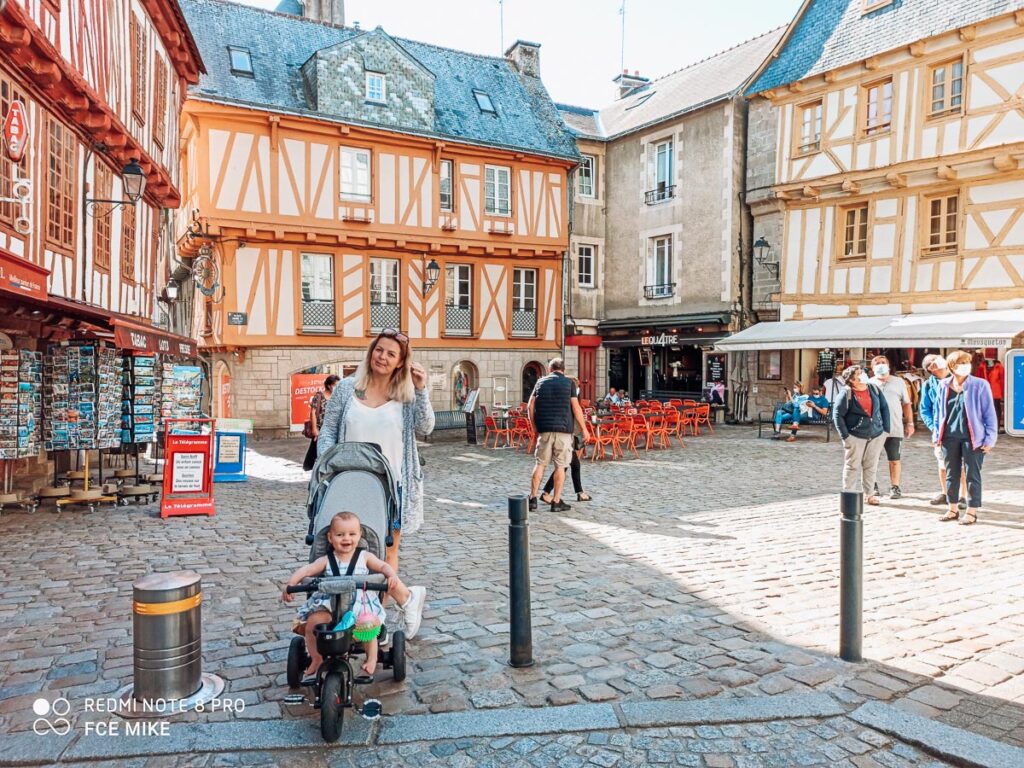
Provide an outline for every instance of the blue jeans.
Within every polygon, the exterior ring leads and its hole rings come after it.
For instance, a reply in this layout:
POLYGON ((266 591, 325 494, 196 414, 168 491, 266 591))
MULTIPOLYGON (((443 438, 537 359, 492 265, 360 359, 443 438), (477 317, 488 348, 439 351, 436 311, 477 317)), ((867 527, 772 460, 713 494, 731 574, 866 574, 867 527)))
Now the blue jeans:
POLYGON ((776 409, 774 416, 775 431, 778 432, 782 424, 793 422, 793 403, 787 403, 776 409))

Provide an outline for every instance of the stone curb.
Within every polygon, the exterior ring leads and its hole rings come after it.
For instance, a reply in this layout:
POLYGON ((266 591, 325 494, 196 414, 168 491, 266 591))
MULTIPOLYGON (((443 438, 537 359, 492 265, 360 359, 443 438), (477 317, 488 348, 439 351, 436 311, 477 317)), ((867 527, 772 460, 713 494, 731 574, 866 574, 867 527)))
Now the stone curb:
POLYGON ((681 725, 693 725, 768 721, 812 717, 830 717, 842 715, 847 710, 837 701, 824 693, 808 693, 746 698, 706 699, 694 701, 627 702, 620 704, 627 727, 642 728, 681 725))
POLYGON ((978 768, 1019 768, 1024 765, 1024 749, 1007 745, 977 734, 937 722, 916 714, 906 712, 889 705, 878 702, 867 702, 849 715, 854 720, 870 728, 889 734, 904 742, 917 746, 938 757, 955 763, 978 768))

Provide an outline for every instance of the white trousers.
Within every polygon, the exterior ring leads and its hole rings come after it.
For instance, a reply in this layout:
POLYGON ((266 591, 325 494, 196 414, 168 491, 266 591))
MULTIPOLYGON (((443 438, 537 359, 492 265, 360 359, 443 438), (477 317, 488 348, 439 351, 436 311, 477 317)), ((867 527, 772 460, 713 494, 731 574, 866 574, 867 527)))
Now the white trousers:
POLYGON ((884 433, 875 438, 868 440, 851 435, 844 441, 845 455, 843 474, 843 490, 848 491, 862 491, 866 499, 874 494, 879 459, 884 447, 885 435, 884 433))

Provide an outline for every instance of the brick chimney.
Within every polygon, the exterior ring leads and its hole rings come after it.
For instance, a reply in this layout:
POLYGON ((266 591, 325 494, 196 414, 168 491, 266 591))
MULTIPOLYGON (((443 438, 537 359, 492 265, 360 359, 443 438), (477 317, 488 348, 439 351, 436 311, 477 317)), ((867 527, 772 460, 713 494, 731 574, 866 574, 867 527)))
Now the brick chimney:
POLYGON ((631 75, 628 70, 624 70, 622 74, 613 79, 613 83, 617 86, 618 90, 617 99, 623 98, 638 89, 650 83, 649 78, 642 77, 636 69, 631 75))
POLYGON ((512 62, 521 74, 532 77, 539 77, 539 52, 540 44, 518 40, 505 51, 505 57, 512 62))
POLYGON ((328 23, 337 26, 345 26, 344 0, 299 0, 303 7, 303 17, 310 19, 328 23))

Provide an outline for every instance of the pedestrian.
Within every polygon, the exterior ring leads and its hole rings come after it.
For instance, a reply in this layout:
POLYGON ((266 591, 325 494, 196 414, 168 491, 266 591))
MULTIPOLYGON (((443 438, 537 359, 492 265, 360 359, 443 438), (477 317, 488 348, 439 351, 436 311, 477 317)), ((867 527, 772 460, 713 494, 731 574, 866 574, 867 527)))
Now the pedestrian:
MULTIPOLYGON (((890 481, 889 499, 893 500, 901 498, 901 450, 903 438, 911 438, 914 431, 912 404, 906 382, 900 377, 892 375, 887 357, 879 354, 872 359, 871 365, 874 376, 869 381, 881 390, 886 399, 890 415, 890 426, 883 446, 888 462, 890 481)), ((874 495, 878 494, 877 486, 874 487, 874 495)))
POLYGON ((843 487, 845 491, 857 491, 859 485, 868 504, 877 506, 880 501, 874 490, 879 456, 882 451, 886 434, 889 430, 890 416, 886 399, 880 390, 870 382, 868 375, 859 365, 850 365, 842 372, 843 387, 837 399, 833 411, 834 426, 842 439, 845 451, 843 475, 843 487))
MULTIPOLYGON (((929 433, 933 432, 935 425, 935 398, 941 382, 951 375, 945 358, 940 354, 930 354, 923 359, 923 367, 930 375, 921 388, 919 415, 929 433)), ((940 482, 940 492, 928 502, 933 506, 946 505, 946 474, 945 463, 940 445, 933 445, 934 454, 938 464, 938 471, 940 482)), ((960 498, 957 509, 962 512, 967 510, 966 473, 962 473, 960 498)))
MULTIPOLYGON (((583 490, 581 475, 581 464, 579 454, 585 445, 582 435, 578 432, 573 432, 573 451, 569 469, 575 494, 578 501, 583 502, 592 500, 591 496, 583 490)), ((553 470, 546 483, 540 498, 544 503, 549 504, 553 501, 552 493, 555 480, 555 470, 553 470)), ((573 376, 572 380, 576 397, 579 398, 580 390, 580 381, 573 376)))
POLYGON ((551 360, 548 367, 549 374, 538 381, 530 398, 528 406, 529 416, 537 434, 535 467, 532 475, 529 509, 534 512, 537 508, 537 495, 543 475, 548 465, 553 462, 555 467, 551 504, 551 512, 567 512, 571 507, 563 501, 561 496, 565 477, 565 469, 570 465, 573 452, 573 421, 578 424, 585 440, 589 440, 589 431, 572 380, 564 375, 564 360, 556 357, 551 360))
POLYGON ((773 428, 774 432, 773 439, 778 440, 782 438, 781 428, 783 423, 799 424, 799 418, 801 407, 810 398, 803 394, 803 385, 799 382, 795 382, 791 391, 782 388, 783 397, 787 400, 775 409, 773 428))
POLYGON ((393 544, 386 549, 386 561, 399 573, 399 543, 403 533, 410 534, 419 529, 423 520, 423 479, 416 443, 416 435, 428 435, 434 428, 434 414, 426 389, 427 375, 422 365, 413 361, 409 338, 405 333, 389 327, 381 331, 370 343, 364 358, 354 373, 338 382, 326 409, 318 443, 320 457, 337 443, 350 442, 373 443, 380 447, 398 484, 399 509, 392 530, 393 544))
POLYGON ((303 467, 305 471, 311 471, 317 459, 317 442, 327 403, 331 399, 332 392, 340 377, 332 374, 325 379, 322 390, 315 393, 310 402, 310 424, 311 440, 304 459, 303 467))
POLYGON ((1004 414, 1005 372, 1004 366, 1000 360, 996 359, 988 373, 988 379, 995 405, 997 421, 1001 429, 1003 428, 1004 414))
POLYGON ((935 399, 933 430, 933 444, 941 447, 946 471, 946 499, 948 511, 941 521, 957 520, 961 473, 966 468, 968 500, 968 508, 960 525, 970 525, 976 523, 982 504, 982 481, 981 470, 984 457, 996 444, 998 430, 992 393, 987 381, 971 374, 971 356, 963 351, 956 351, 947 356, 946 361, 953 375, 941 381, 935 399))

